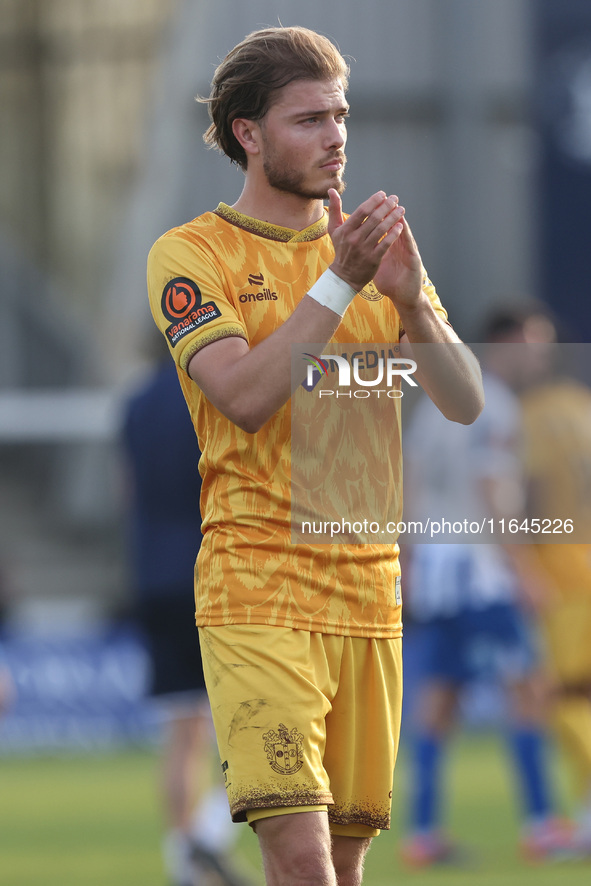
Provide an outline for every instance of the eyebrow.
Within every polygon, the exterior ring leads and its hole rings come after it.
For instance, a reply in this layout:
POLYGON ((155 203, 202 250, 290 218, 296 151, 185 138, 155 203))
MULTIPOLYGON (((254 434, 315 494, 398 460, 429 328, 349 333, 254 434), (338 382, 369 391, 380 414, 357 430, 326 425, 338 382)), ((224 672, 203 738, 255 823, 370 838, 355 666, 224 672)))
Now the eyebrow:
POLYGON ((309 110, 294 113, 292 116, 295 118, 303 117, 324 116, 332 113, 339 114, 348 114, 350 110, 350 106, 346 105, 339 108, 335 111, 331 108, 325 108, 318 110, 309 110))

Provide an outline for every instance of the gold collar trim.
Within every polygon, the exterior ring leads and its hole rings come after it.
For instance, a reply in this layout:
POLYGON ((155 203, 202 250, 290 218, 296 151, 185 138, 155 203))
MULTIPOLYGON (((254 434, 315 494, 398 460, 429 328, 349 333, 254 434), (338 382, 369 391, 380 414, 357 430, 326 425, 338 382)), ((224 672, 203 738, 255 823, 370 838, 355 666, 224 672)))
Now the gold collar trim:
POLYGON ((319 239, 326 234, 328 221, 327 209, 321 219, 303 230, 299 231, 275 225, 247 216, 241 213, 224 203, 220 203, 214 213, 229 223, 258 236, 271 240, 282 242, 307 242, 319 239))

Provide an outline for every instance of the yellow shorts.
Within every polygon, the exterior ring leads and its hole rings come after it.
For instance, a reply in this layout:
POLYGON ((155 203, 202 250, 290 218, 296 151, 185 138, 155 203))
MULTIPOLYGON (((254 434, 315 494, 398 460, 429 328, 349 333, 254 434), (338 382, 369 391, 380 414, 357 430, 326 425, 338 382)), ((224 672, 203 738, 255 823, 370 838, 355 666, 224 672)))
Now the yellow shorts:
POLYGON ((327 808, 331 832, 354 836, 372 836, 389 827, 393 773, 398 746, 402 695, 401 639, 372 639, 322 634, 271 626, 236 625, 199 628, 204 671, 233 821, 253 821, 270 815, 327 808))

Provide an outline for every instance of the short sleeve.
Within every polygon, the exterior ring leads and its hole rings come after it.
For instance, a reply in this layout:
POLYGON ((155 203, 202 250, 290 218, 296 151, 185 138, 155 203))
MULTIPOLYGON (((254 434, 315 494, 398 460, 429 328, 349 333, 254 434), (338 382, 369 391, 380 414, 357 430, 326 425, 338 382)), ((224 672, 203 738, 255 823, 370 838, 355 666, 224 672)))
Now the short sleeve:
POLYGON ((172 355, 178 366, 185 371, 191 359, 201 348, 221 338, 237 336, 249 341, 247 331, 225 284, 223 273, 210 250, 204 244, 186 238, 177 231, 172 231, 160 238, 153 246, 148 256, 147 281, 151 311, 157 326, 165 336, 172 355))

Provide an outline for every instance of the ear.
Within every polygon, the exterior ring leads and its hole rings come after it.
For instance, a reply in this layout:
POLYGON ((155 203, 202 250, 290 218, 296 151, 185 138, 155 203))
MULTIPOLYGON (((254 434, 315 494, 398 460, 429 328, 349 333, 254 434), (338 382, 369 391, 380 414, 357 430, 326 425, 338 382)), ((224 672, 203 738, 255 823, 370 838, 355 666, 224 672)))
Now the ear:
POLYGON ((260 145, 261 141, 260 128, 257 122, 243 118, 236 118, 232 124, 232 130, 235 137, 246 153, 248 155, 253 156, 260 153, 260 145))

